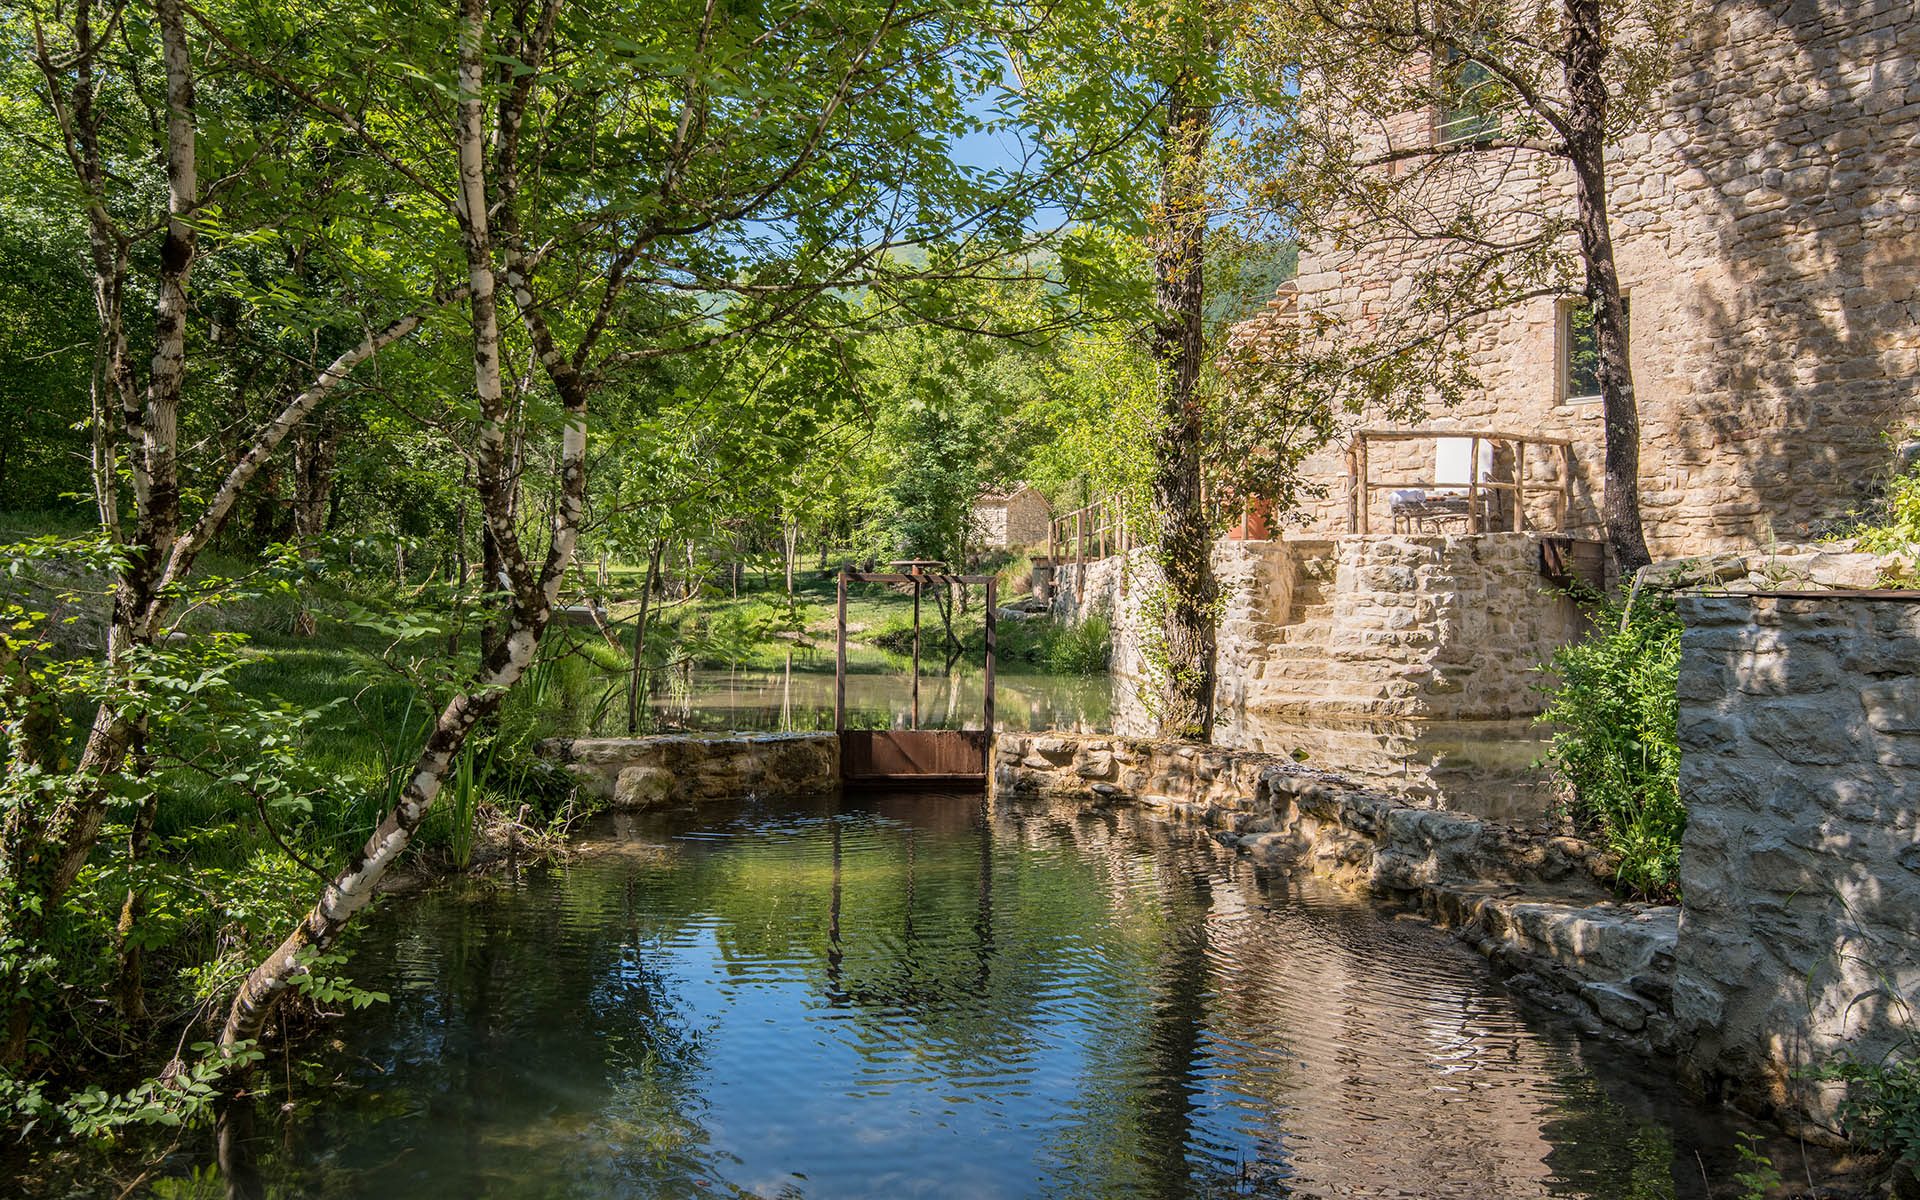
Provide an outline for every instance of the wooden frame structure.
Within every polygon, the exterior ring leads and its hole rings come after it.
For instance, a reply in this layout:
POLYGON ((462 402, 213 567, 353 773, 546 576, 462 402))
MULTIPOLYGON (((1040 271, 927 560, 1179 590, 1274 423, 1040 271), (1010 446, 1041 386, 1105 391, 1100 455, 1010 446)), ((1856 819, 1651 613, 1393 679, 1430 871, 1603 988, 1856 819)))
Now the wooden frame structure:
POLYGON ((1109 496, 1051 520, 1047 561, 1057 564, 1072 561, 1082 565, 1090 558, 1096 561, 1114 553, 1123 555, 1133 548, 1132 535, 1124 507, 1117 496, 1109 496))
POLYGON ((1504 492, 1513 493, 1512 532, 1527 531, 1526 499, 1529 493, 1553 492, 1558 498, 1557 528, 1566 529, 1571 512, 1574 470, 1571 439, 1539 435, 1525 435, 1495 431, 1422 429, 1418 430, 1364 430, 1355 434, 1348 448, 1348 532, 1369 534, 1371 498, 1375 491, 1446 489, 1465 493, 1465 516, 1469 533, 1481 533, 1483 501, 1504 492), (1369 473, 1369 443, 1463 438, 1470 442, 1469 475, 1476 477, 1461 481, 1431 480, 1374 480, 1369 473), (1482 443, 1511 446, 1514 457, 1513 480, 1480 480, 1478 467, 1482 443), (1527 480, 1530 446, 1558 456, 1560 463, 1558 486, 1527 480))
POLYGON ((842 783, 852 786, 984 785, 988 777, 996 716, 995 695, 997 580, 995 576, 940 573, 922 569, 936 564, 910 562, 905 572, 858 572, 843 568, 838 574, 836 616, 836 672, 834 728, 840 747, 842 783), (912 698, 909 730, 851 730, 846 727, 847 640, 848 584, 855 582, 911 585, 913 600, 912 698), (982 730, 920 730, 921 596, 927 584, 947 586, 985 585, 984 721, 982 730))

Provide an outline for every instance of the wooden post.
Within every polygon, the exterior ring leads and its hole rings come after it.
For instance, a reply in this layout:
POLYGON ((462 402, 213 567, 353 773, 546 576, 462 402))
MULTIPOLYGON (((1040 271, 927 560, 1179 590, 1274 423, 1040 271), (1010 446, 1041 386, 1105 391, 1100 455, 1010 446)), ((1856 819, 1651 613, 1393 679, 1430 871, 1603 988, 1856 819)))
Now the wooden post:
POLYGON ((1097 523, 1099 558, 1104 559, 1107 555, 1107 539, 1109 514, 1107 513, 1105 503, 1102 502, 1097 523))
POLYGON ((986 582, 984 694, 985 761, 984 768, 990 775, 992 762, 992 748, 995 725, 995 679, 997 580, 990 577, 986 582))
POLYGON ((1521 533, 1526 531, 1526 453, 1528 442, 1524 439, 1517 439, 1513 442, 1515 463, 1514 512, 1514 532, 1521 533))
POLYGON ((1086 511, 1083 507, 1074 514, 1074 537, 1076 566, 1082 570, 1081 587, 1084 583, 1085 542, 1084 529, 1086 511))
POLYGON ((920 573, 920 567, 911 568, 911 573, 916 576, 913 585, 913 626, 911 704, 911 728, 918 730, 920 715, 921 620, 921 582, 917 577, 920 573))
POLYGON ((1481 533, 1478 507, 1479 497, 1479 480, 1478 455, 1481 439, 1477 436, 1470 439, 1470 445, 1468 491, 1468 533, 1481 533))
POLYGON ((1357 440, 1358 451, 1357 455, 1358 521, 1358 533, 1365 534, 1370 533, 1370 497, 1368 473, 1369 469, 1368 443, 1363 434, 1357 440))
POLYGON ((1562 463, 1561 476, 1561 498, 1560 533, 1571 533, 1571 508, 1573 493, 1573 480, 1574 464, 1571 442, 1560 445, 1562 463))
POLYGON ((837 581, 836 636, 836 680, 834 729, 837 734, 845 731, 845 712, 847 657, 847 602, 848 584, 847 569, 843 566, 839 573, 837 581))

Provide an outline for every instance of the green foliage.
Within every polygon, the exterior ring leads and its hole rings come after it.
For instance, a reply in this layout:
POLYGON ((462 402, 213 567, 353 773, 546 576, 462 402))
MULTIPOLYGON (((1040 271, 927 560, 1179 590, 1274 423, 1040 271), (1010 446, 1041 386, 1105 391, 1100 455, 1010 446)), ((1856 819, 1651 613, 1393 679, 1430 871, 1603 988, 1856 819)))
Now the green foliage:
POLYGON ((1105 672, 1110 666, 1112 631, 1107 619, 1100 616, 1091 616, 1081 622, 1052 626, 1054 633, 1046 644, 1044 659, 1047 669, 1053 673, 1088 676, 1105 672))
POLYGON ((1818 1073, 1821 1078, 1844 1081, 1849 1087, 1846 1095, 1838 1112, 1847 1135, 1864 1149, 1888 1156, 1920 1169, 1920 1060, 1909 1058, 1889 1058, 1869 1063, 1846 1059, 1823 1065, 1818 1073))
POLYGON ((1741 1187, 1740 1200, 1765 1200, 1783 1181, 1781 1173, 1775 1167, 1771 1159, 1761 1148, 1761 1138, 1756 1134, 1740 1132, 1736 1148, 1743 1169, 1733 1175, 1733 1181, 1741 1187))
POLYGON ((1579 828, 1595 836, 1617 860, 1616 881, 1623 890, 1640 896, 1670 898, 1676 894, 1680 845, 1686 817, 1678 790, 1677 697, 1681 626, 1669 598, 1642 595, 1623 608, 1602 601, 1594 607, 1592 633, 1556 653, 1549 668, 1557 681, 1549 688, 1549 703, 1541 719, 1555 727, 1549 760, 1571 793, 1572 816, 1579 828))
POLYGON ((1899 557, 1899 564, 1883 570, 1882 582, 1889 586, 1902 587, 1920 586, 1920 464, 1889 479, 1885 491, 1872 515, 1862 524, 1851 531, 1863 549, 1899 557))
POLYGON ((205 1119, 219 1095, 215 1084, 228 1070, 257 1061, 265 1056, 256 1048, 247 1045, 228 1057, 221 1057, 211 1043, 199 1043, 193 1048, 201 1056, 191 1063, 173 1062, 160 1076, 140 1083, 120 1094, 111 1094, 97 1085, 84 1088, 62 1106, 61 1111, 72 1131, 82 1138, 109 1138, 133 1126, 181 1127, 205 1119))

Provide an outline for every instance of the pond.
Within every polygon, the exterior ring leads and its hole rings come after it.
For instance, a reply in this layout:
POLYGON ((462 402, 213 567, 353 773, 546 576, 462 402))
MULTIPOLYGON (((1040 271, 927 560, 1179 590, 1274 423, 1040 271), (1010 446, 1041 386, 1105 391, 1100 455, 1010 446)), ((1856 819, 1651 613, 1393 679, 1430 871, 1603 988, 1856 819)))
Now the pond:
MULTIPOLYGON (((570 863, 436 889, 374 909, 357 939, 351 974, 393 1000, 339 1020, 283 1112, 277 1080, 248 1143, 269 1193, 317 1197, 1228 1197, 1694 1197, 1730 1175, 1735 1130, 1617 1057, 1510 1000, 1481 961, 1438 932, 1313 882, 1265 874, 1204 838, 1123 809, 1096 812, 928 793, 859 796, 695 815, 606 818, 570 863)), ((197 1164, 188 1150, 168 1170, 185 1174, 197 1164)))

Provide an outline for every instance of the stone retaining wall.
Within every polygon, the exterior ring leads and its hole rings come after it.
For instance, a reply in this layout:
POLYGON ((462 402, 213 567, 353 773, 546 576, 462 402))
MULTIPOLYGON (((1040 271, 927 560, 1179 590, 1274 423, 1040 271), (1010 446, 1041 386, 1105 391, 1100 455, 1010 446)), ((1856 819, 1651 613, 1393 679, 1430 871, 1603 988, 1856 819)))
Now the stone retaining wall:
POLYGON ((539 752, 564 764, 579 780, 583 791, 623 810, 681 806, 752 796, 764 799, 791 798, 828 792, 839 785, 839 742, 831 732, 709 736, 671 735, 631 738, 589 738, 555 739, 542 743, 539 752))
POLYGON ((1684 909, 1673 1010, 1692 1046, 1690 1066, 1699 1076, 1783 1111, 1830 1120, 1837 1094, 1797 1073, 1842 1053, 1875 1063, 1894 1048, 1911 1051, 1920 1013, 1920 604, 1896 599, 1728 596, 1682 598, 1681 789, 1690 813, 1681 864, 1684 909))
MULTIPOLYGON (((1537 667, 1583 629, 1578 607, 1541 577, 1539 537, 1529 534, 1379 534, 1253 541, 1223 539, 1214 546, 1213 565, 1225 604, 1218 630, 1219 666, 1218 706, 1224 711, 1453 720, 1495 719, 1534 715, 1542 706, 1537 667)), ((1077 622, 1097 613, 1113 621, 1114 672, 1132 682, 1150 678, 1151 597, 1160 575, 1147 550, 1085 564, 1064 564, 1056 570, 1055 615, 1077 622)))
POLYGON ((996 738, 991 781, 996 795, 1081 800, 1088 803, 1139 802, 1177 820, 1200 823, 1265 861, 1308 869, 1416 906, 1431 918, 1454 927, 1511 976, 1509 986, 1561 1011, 1582 1027, 1650 1050, 1670 1050, 1675 1041, 1666 1006, 1671 990, 1677 911, 1673 907, 1614 903, 1606 890, 1607 866, 1592 847, 1574 838, 1533 835, 1461 814, 1421 808, 1326 772, 1310 770, 1276 756, 1223 748, 1102 735, 1003 733, 996 738))

